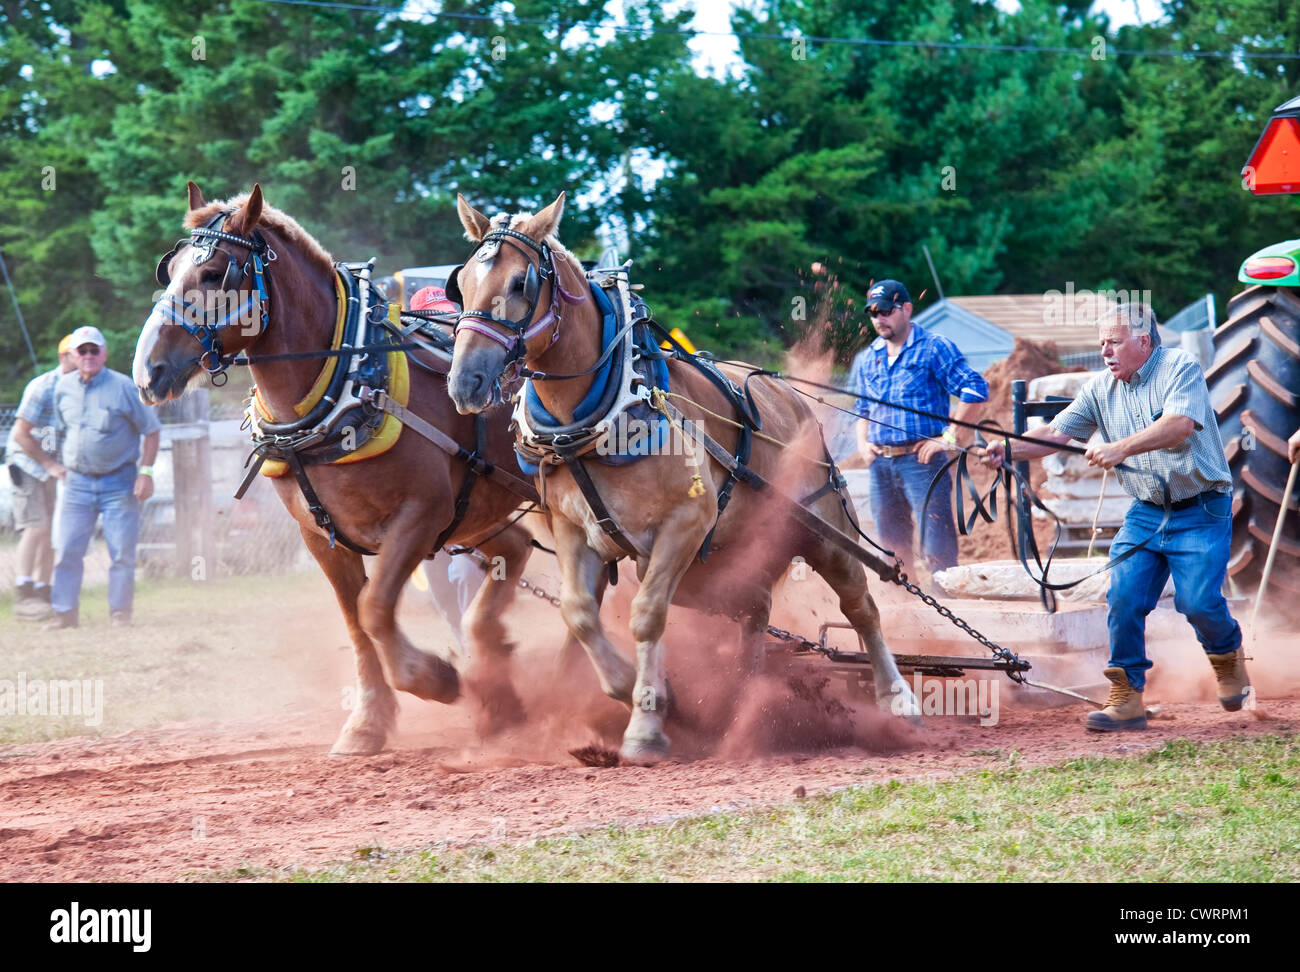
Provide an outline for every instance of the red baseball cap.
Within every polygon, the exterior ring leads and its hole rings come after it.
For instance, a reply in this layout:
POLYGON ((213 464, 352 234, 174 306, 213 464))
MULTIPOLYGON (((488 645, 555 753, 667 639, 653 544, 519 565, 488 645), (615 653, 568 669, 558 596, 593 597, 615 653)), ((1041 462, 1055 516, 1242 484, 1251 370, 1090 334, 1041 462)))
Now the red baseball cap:
POLYGON ((430 310, 445 313, 456 313, 458 309, 454 303, 447 299, 444 288, 436 286, 427 286, 417 291, 412 297, 410 303, 410 310, 430 310))

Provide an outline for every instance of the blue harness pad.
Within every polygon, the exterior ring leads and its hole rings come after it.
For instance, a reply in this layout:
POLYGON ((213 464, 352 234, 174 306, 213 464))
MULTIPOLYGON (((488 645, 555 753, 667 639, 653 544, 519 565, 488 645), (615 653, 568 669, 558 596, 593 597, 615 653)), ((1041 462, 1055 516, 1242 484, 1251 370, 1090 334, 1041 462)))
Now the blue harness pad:
MULTIPOLYGON (((604 444, 609 450, 597 449, 583 457, 606 465, 624 465, 659 451, 667 440, 670 428, 665 417, 642 401, 617 417, 604 444)), ((595 415, 612 381, 622 381, 620 356, 616 350, 593 377, 592 386, 575 409, 573 425, 601 418, 595 415)), ((666 361, 661 358, 647 327, 639 326, 633 330, 635 345, 644 352, 641 361, 647 371, 646 380, 650 386, 669 391, 669 375, 666 361)), ((546 410, 536 392, 533 381, 528 381, 525 388, 525 405, 530 425, 537 431, 558 427, 562 423, 546 410)), ((600 287, 592 286, 591 291, 597 307, 603 313, 602 349, 608 348, 618 332, 617 315, 608 297, 600 287)), ((539 467, 516 452, 519 468, 527 475, 536 475, 539 467)))

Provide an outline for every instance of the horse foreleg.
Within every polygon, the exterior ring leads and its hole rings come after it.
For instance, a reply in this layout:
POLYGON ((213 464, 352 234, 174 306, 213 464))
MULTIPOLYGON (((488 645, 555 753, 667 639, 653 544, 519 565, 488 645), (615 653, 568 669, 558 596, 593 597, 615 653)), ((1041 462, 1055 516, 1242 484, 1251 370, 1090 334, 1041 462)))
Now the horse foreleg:
MULTIPOLYGON (((664 720, 671 701, 664 669, 661 639, 666 625, 668 608, 678 583, 694 557, 708 525, 703 521, 703 529, 694 529, 699 523, 685 521, 664 523, 657 532, 644 578, 631 606, 630 629, 636 641, 637 669, 632 712, 621 749, 621 756, 629 762, 654 763, 666 757, 670 749, 670 741, 664 730, 664 720)), ((701 519, 691 510, 691 521, 701 519)))
POLYGON ((387 525, 384 542, 376 562, 374 574, 360 596, 359 617, 364 630, 376 644, 389 682, 394 688, 427 700, 450 703, 459 696, 459 676, 454 666, 436 654, 420 650, 408 640, 396 622, 396 609, 399 596, 410 575, 428 550, 428 511, 409 503, 387 525))
POLYGON ((394 694, 387 682, 374 645, 361 626, 358 615, 358 596, 366 582, 364 565, 360 556, 340 546, 331 549, 327 540, 313 529, 302 528, 304 542, 332 585, 353 644, 357 674, 356 697, 352 702, 351 712, 331 750, 331 755, 370 755, 380 751, 394 725, 397 706, 394 694))
POLYGON ((465 679, 467 691, 477 704, 477 723, 481 734, 488 735, 525 721, 524 707, 512 684, 510 660, 515 646, 507 640, 507 631, 501 617, 515 598, 518 583, 531 552, 528 533, 517 527, 505 531, 482 544, 478 549, 489 561, 487 576, 465 614, 464 623, 468 661, 465 679))
POLYGON ((556 552, 562 576, 561 613, 570 631, 584 647, 606 695, 628 706, 633 705, 634 670, 605 635, 600 618, 600 595, 603 591, 607 568, 600 556, 587 545, 584 530, 556 516, 552 523, 556 544, 556 552))
POLYGON ((870 657, 878 707, 892 714, 905 717, 915 725, 922 725, 921 710, 912 690, 900 674, 893 656, 886 646, 881 628, 879 611, 869 591, 864 567, 847 553, 827 544, 809 555, 809 562, 838 595, 842 612, 864 643, 870 657))
MULTIPOLYGON (((586 659, 585 649, 577 637, 566 627, 565 639, 556 658, 554 670, 557 678, 567 683, 571 683, 586 659)), ((598 576, 595 592, 598 612, 609 585, 607 571, 601 571, 598 576)))

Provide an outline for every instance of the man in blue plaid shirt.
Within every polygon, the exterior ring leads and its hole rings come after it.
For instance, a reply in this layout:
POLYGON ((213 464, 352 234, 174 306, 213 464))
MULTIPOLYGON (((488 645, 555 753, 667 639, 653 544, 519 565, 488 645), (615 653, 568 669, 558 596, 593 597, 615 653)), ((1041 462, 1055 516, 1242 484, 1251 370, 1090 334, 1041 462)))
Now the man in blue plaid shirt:
POLYGON ((949 450, 971 438, 971 431, 949 426, 946 419, 924 417, 893 406, 903 406, 947 417, 952 396, 960 400, 953 419, 975 423, 988 396, 987 381, 972 368, 952 341, 911 323, 913 307, 908 290, 897 280, 884 280, 869 288, 868 307, 878 338, 855 358, 851 371, 852 391, 878 401, 858 399, 857 408, 862 420, 857 425, 859 449, 869 464, 869 497, 881 545, 896 553, 910 569, 913 540, 913 514, 924 523, 924 551, 931 573, 957 565, 957 535, 952 513, 951 476, 945 472, 926 505, 926 495, 949 450))

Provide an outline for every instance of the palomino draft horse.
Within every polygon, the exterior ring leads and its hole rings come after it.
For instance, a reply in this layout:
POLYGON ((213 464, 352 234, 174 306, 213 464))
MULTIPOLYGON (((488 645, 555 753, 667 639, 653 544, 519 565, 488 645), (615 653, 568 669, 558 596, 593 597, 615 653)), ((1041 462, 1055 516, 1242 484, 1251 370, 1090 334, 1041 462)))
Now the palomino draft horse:
MULTIPOLYGON (((492 729, 523 717, 509 680, 509 651, 500 617, 512 599, 530 551, 530 536, 510 518, 524 500, 492 474, 479 474, 458 517, 456 506, 471 467, 406 426, 394 440, 380 426, 371 439, 390 447, 361 461, 348 461, 365 453, 356 438, 360 423, 337 432, 333 454, 329 437, 295 469, 282 467, 273 484, 333 587, 355 649, 359 698, 331 751, 336 754, 369 754, 381 750, 397 713, 393 688, 447 704, 459 697, 460 676, 450 661, 415 648, 398 626, 394 612, 402 587, 420 561, 444 544, 472 546, 504 566, 504 582, 485 582, 463 620, 470 663, 465 680, 492 729), (359 550, 378 552, 369 578, 359 550), (307 501, 299 471, 314 495, 307 501)), ((364 283, 332 259, 292 218, 264 203, 261 188, 229 200, 208 203, 191 181, 185 225, 193 234, 159 262, 159 282, 167 288, 139 336, 132 373, 143 401, 150 404, 178 397, 208 374, 220 374, 232 353, 243 351, 257 357, 338 347, 347 314, 365 302, 364 283), (214 320, 210 308, 229 301, 208 299, 234 292, 244 313, 214 320)), ((389 362, 388 389, 395 399, 405 378, 408 409, 491 464, 514 464, 506 409, 491 408, 481 425, 456 413, 444 389, 446 360, 418 352, 367 355, 367 363, 389 362)), ((251 365, 262 431, 291 428, 323 398, 342 395, 334 381, 349 367, 349 357, 306 357, 251 365)))
MULTIPOLYGON (((817 535, 765 492, 742 487, 730 495, 738 477, 711 451, 702 462, 675 419, 670 430, 682 442, 625 465, 602 464, 589 450, 583 458, 570 448, 606 416, 590 411, 596 374, 617 357, 602 310, 578 262, 556 239, 564 193, 543 211, 489 219, 460 197, 457 210, 476 255, 453 276, 463 304, 447 388, 458 409, 467 415, 489 407, 495 383, 516 360, 526 365, 535 412, 570 430, 539 466, 562 574, 562 612, 571 632, 584 644, 605 692, 632 708, 620 754, 629 761, 654 762, 670 752, 663 721, 670 705, 661 644, 669 602, 731 615, 741 622, 742 655, 752 671, 762 652, 774 584, 798 554, 832 586, 844 613, 870 652, 878 704, 909 716, 919 712, 881 635, 878 610, 869 593, 863 566, 843 548, 817 535), (633 556, 641 585, 631 605, 630 629, 637 645, 633 669, 606 638, 599 617, 597 592, 608 563, 633 556), (697 558, 708 542, 708 563, 697 558)), ((852 536, 853 522, 824 466, 797 455, 788 458, 765 437, 747 435, 710 415, 738 417, 745 408, 761 417, 762 435, 786 443, 818 441, 815 419, 803 398, 780 381, 720 365, 727 378, 680 360, 667 361, 667 384, 682 404, 678 414, 704 429, 732 456, 752 445, 745 466, 797 497, 824 523, 852 536)), ((658 350, 642 346, 642 361, 652 361, 658 350)))

